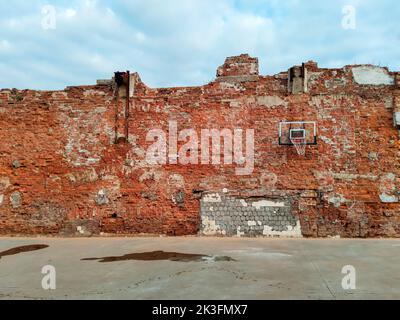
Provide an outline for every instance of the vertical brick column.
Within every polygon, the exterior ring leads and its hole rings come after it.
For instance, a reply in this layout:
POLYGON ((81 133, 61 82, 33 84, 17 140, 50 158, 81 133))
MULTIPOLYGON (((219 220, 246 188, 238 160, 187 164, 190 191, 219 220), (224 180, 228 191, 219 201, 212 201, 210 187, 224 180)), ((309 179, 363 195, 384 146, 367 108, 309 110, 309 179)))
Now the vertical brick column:
POLYGON ((126 98, 126 94, 122 94, 120 93, 126 89, 123 86, 119 91, 117 98, 116 109, 116 124, 115 122, 116 143, 117 143, 122 140, 126 140, 125 131, 125 124, 126 98))
POLYGON ((136 78, 136 74, 132 74, 128 71, 124 73, 117 73, 115 78, 120 77, 116 81, 118 87, 116 107, 115 116, 115 129, 116 143, 129 140, 129 121, 131 109, 130 106, 130 98, 132 98, 134 94, 135 88, 136 78))
POLYGON ((395 83, 396 89, 394 92, 394 124, 400 131, 400 73, 397 73, 395 77, 395 83))

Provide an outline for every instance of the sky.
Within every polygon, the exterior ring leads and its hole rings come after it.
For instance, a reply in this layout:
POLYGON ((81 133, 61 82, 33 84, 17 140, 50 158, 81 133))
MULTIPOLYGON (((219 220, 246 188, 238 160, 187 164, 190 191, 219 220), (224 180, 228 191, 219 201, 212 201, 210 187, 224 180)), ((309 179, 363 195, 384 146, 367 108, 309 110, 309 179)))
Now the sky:
POLYGON ((204 84, 213 80, 218 66, 223 64, 226 57, 246 53, 259 58, 261 75, 272 75, 309 60, 316 60, 321 67, 340 67, 350 64, 372 64, 386 66, 393 71, 400 71, 400 2, 396 0, 167 0, 74 0, 65 1, 17 0, 10 1, 0 0, 0 88, 9 88, 47 90, 57 90, 73 85, 93 85, 97 79, 110 79, 115 71, 125 71, 138 72, 145 83, 151 87, 191 86, 204 84))

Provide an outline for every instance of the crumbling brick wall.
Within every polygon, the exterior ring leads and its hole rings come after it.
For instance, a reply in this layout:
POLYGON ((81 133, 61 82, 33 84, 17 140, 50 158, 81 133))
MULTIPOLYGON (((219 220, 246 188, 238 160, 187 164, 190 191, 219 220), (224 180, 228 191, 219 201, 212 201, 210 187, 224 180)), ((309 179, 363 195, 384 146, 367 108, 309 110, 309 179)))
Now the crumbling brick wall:
MULTIPOLYGON (((258 75, 258 60, 247 55, 230 58, 217 70, 217 80, 200 87, 164 88, 153 89, 146 86, 137 74, 120 73, 111 81, 100 81, 94 86, 69 87, 62 91, 0 90, 0 234, 88 235, 106 233, 119 234, 218 235, 265 235, 292 235, 311 237, 339 236, 346 237, 400 237, 400 172, 399 159, 400 99, 399 74, 372 65, 349 66, 339 69, 321 69, 312 61, 274 76, 258 75), (247 175, 236 175, 237 165, 190 164, 182 165, 168 152, 166 164, 150 164, 146 159, 146 153, 153 142, 146 139, 150 129, 159 128, 168 134, 175 121, 179 130, 193 129, 200 134, 202 129, 255 129, 254 171, 247 175), (318 128, 317 145, 308 147, 305 157, 299 156, 293 147, 278 145, 278 126, 281 121, 307 121, 316 121, 318 128), (232 207, 221 202, 213 206, 206 203, 213 195, 228 200, 232 207), (281 216, 273 203, 285 203, 281 216)), ((177 149, 181 147, 186 141, 178 141, 177 149)))

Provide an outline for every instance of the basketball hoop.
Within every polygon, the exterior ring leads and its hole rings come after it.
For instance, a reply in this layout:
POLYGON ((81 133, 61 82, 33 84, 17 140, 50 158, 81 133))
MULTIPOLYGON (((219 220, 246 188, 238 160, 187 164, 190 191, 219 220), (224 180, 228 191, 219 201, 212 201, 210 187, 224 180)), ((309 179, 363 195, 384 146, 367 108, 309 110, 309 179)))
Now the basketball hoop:
POLYGON ((306 146, 307 148, 307 143, 305 138, 291 138, 291 141, 295 147, 298 154, 298 155, 303 156, 305 156, 306 146))
POLYGON ((295 147, 297 152, 299 156, 305 156, 307 146, 317 145, 317 126, 316 122, 312 121, 295 121, 293 122, 281 122, 279 125, 279 145, 284 146, 288 146, 295 147))

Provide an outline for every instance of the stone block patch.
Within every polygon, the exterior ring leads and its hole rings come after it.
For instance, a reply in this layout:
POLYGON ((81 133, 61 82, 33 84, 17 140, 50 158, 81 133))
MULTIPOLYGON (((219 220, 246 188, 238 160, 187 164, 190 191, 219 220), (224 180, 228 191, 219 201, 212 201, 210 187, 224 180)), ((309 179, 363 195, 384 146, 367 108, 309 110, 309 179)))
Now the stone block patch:
POLYGON ((257 198, 245 199, 222 194, 216 193, 204 195, 201 201, 201 234, 208 236, 268 237, 272 236, 295 237, 301 237, 300 224, 298 220, 292 213, 292 207, 289 199, 277 199, 257 198))

